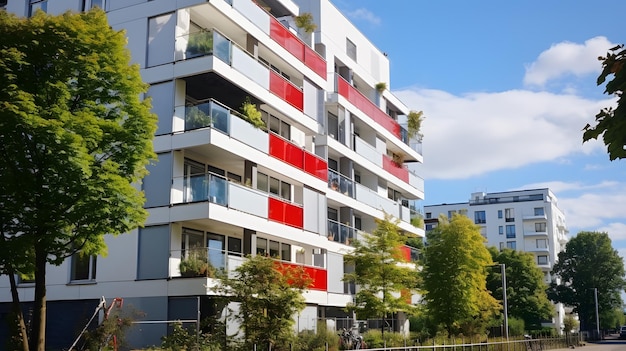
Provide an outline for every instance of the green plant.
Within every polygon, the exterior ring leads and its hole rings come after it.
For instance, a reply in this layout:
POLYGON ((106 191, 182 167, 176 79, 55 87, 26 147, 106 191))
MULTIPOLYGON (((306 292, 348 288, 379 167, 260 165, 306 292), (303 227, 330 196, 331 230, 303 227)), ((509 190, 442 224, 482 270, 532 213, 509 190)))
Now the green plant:
POLYGON ((256 105, 252 103, 249 97, 246 98, 241 107, 241 111, 246 120, 257 128, 265 129, 265 122, 263 121, 261 112, 257 109, 256 105))
POLYGON ((310 33, 314 32, 317 27, 317 26, 313 21, 313 17, 311 13, 305 12, 307 13, 303 13, 300 15, 295 17, 295 23, 297 27, 303 29, 306 33, 310 33))
POLYGON ((381 93, 387 89, 387 84, 384 82, 380 82, 375 85, 375 89, 380 93, 381 93))
POLYGON ((182 258, 179 267, 182 276, 187 277, 195 277, 199 276, 214 277, 215 275, 215 270, 213 266, 208 262, 205 248, 196 248, 188 251, 186 256, 182 258))
POLYGON ((423 112, 421 111, 417 111, 411 110, 407 116, 408 130, 408 134, 409 138, 412 138, 416 136, 420 132, 421 124, 424 118, 423 116, 423 112))
POLYGON ((201 109, 201 107, 208 107, 208 103, 200 105, 192 106, 187 107, 185 111, 185 129, 188 130, 206 127, 210 125, 211 121, 211 116, 206 112, 201 109))
POLYGON ((125 336, 127 332, 132 326, 134 321, 139 318, 143 317, 145 313, 132 309, 125 308, 124 310, 114 309, 108 316, 97 328, 87 331, 84 337, 85 344, 83 349, 93 351, 115 349, 119 348, 123 349, 126 347, 125 342, 125 336))
POLYGON ((211 54, 213 47, 213 33, 210 31, 203 30, 201 31, 189 34, 186 52, 187 52, 187 58, 211 54))

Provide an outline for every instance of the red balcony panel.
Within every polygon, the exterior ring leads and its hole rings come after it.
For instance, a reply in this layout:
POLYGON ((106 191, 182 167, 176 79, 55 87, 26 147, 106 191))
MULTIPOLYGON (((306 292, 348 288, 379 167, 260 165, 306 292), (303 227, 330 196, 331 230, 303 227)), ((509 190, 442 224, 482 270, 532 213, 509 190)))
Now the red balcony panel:
POLYGON ((308 289, 315 290, 327 291, 327 272, 325 269, 288 263, 280 261, 281 262, 277 262, 277 269, 282 272, 282 270, 288 267, 303 267, 305 272, 309 277, 312 281, 308 288, 308 289))
POLYGON ((406 262, 410 262, 411 260, 411 248, 405 245, 404 245, 400 247, 401 255, 402 255, 402 259, 406 261, 406 262))
POLYGON ((290 164, 300 169, 304 169, 304 150, 280 137, 274 134, 270 133, 270 137, 269 154, 290 164))
POLYGON ((328 169, 327 162, 312 154, 305 152, 304 157, 304 171, 322 180, 327 181, 328 179, 328 169))
POLYGON ((387 171, 398 178, 408 183, 409 179, 408 169, 407 169, 396 164, 390 157, 386 155, 382 155, 382 159, 383 169, 387 171))
POLYGON ((270 71, 270 91, 292 105, 299 110, 303 112, 303 92, 292 84, 286 80, 274 71, 270 71))
POLYGON ((269 208, 268 219, 285 224, 295 227, 299 228, 303 228, 303 208, 287 202, 277 199, 278 198, 269 197, 269 208))
POLYGON ((311 48, 305 44, 304 51, 304 61, 305 65, 313 70, 318 75, 326 80, 327 76, 326 67, 327 67, 326 62, 320 55, 311 48))
POLYGON ((371 118, 377 123, 390 132, 395 136, 399 138, 401 137, 401 128, 399 124, 361 93, 347 82, 343 77, 337 75, 337 92, 352 104, 371 118))
POLYGON ((270 20, 270 37, 279 44, 292 54, 302 62, 304 62, 304 49, 305 45, 295 34, 291 32, 277 20, 273 16, 270 20))

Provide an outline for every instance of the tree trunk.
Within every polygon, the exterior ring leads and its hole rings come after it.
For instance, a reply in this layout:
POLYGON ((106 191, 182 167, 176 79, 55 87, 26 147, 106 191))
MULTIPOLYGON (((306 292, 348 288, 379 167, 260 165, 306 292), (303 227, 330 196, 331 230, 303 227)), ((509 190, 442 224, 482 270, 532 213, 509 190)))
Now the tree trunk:
POLYGON ((35 283, 34 306, 33 321, 29 346, 31 351, 45 351, 45 340, 46 318, 46 263, 47 253, 39 247, 35 247, 35 283))
POLYGON ((20 337, 23 351, 29 351, 28 336, 23 314, 20 304, 19 295, 17 290, 17 286, 15 278, 15 272, 12 267, 9 267, 7 271, 10 283, 10 287, 12 298, 12 307, 19 326, 20 337))

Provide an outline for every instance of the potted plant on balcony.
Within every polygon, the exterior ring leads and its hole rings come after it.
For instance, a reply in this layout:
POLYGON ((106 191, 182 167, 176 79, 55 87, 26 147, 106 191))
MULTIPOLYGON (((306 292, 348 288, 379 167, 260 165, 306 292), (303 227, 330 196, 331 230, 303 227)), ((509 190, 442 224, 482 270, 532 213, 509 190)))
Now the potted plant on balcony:
MULTIPOLYGON (((194 129, 210 126, 211 122, 211 118, 209 114, 201 109, 199 105, 194 106, 188 106, 185 111, 185 130, 189 130, 194 129)), ((204 105, 208 107, 208 104, 204 104, 204 105)))
POLYGON ((186 58, 191 58, 199 56, 207 55, 212 53, 213 41, 213 36, 211 31, 201 30, 202 31, 191 33, 189 34, 186 52, 186 58))
POLYGON ((387 84, 384 82, 380 82, 375 85, 375 87, 376 91, 380 94, 382 94, 387 88, 387 84))
POLYGON ((256 105, 251 102, 250 97, 246 97, 246 98, 242 105, 240 109, 243 115, 247 121, 257 128, 265 129, 265 122, 263 121, 261 112, 257 109, 256 105))
POLYGON ((295 17, 295 25, 306 33, 313 33, 317 27, 317 26, 313 21, 313 16, 310 12, 305 12, 300 15, 295 17))
POLYGON ((214 277, 215 273, 215 269, 208 261, 206 252, 206 248, 196 248, 188 251, 186 256, 182 258, 179 267, 180 272, 182 277, 214 277))
POLYGON ((421 126, 421 124, 424 118, 423 116, 423 112, 421 111, 417 111, 411 110, 407 116, 408 137, 413 138, 419 134, 421 126))

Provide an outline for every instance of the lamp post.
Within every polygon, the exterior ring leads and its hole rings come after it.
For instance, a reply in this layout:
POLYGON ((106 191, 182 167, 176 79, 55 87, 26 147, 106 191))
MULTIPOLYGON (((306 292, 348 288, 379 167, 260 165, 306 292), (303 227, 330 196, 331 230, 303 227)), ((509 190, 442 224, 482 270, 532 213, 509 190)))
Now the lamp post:
POLYGON ((597 288, 593 288, 594 292, 595 309, 596 325, 596 329, 597 337, 600 339, 599 317, 598 302, 598 290, 597 288))

